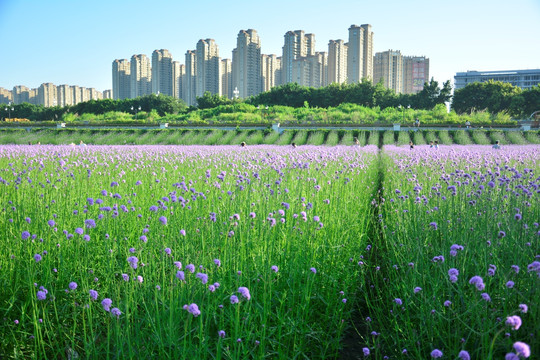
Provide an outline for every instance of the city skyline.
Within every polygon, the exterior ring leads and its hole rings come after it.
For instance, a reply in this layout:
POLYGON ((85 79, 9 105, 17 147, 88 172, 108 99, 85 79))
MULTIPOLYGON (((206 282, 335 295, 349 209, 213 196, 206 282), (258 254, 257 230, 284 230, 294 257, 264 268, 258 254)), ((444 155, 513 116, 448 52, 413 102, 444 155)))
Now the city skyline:
POLYGON ((174 58, 182 63, 185 53, 202 39, 214 39, 219 46, 221 59, 231 58, 232 51, 236 46, 236 35, 240 29, 255 29, 261 40, 261 54, 281 56, 285 32, 301 29, 317 38, 315 52, 326 51, 329 40, 348 40, 348 27, 352 24, 371 24, 375 39, 373 53, 396 49, 407 55, 430 57, 430 75, 440 82, 453 79, 456 72, 540 68, 540 50, 536 45, 536 38, 540 32, 540 3, 532 0, 515 0, 510 8, 505 1, 480 1, 472 3, 460 0, 449 4, 436 4, 422 0, 406 4, 396 1, 386 1, 375 4, 361 1, 337 1, 330 4, 322 1, 300 1, 292 3, 279 0, 267 7, 241 0, 231 4, 209 1, 204 4, 180 4, 157 0, 149 6, 139 1, 76 3, 56 0, 45 3, 34 1, 19 2, 8 0, 0 2, 0 30, 5 55, 0 58, 0 87, 10 89, 19 85, 36 88, 45 83, 77 85, 102 91, 113 88, 110 68, 113 59, 127 59, 134 54, 144 54, 150 59, 155 49, 168 49, 174 58))

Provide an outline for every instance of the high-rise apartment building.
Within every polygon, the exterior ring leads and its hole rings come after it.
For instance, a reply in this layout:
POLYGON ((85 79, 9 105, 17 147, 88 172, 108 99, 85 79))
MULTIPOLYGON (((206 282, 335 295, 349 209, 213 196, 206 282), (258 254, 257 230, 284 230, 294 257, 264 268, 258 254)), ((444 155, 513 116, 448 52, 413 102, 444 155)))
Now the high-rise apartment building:
POLYGON ((173 97, 181 99, 182 97, 182 82, 184 78, 185 74, 185 65, 181 64, 177 61, 173 61, 173 93, 173 97))
POLYGON ((131 59, 131 94, 130 98, 134 98, 142 96, 152 94, 151 81, 151 66, 150 61, 147 56, 143 54, 133 55, 131 59))
POLYGON ((30 89, 28 93, 29 94, 28 98, 28 102, 31 104, 35 105, 39 105, 38 89, 37 88, 35 89, 30 89))
POLYGON ((284 45, 282 49, 283 51, 281 62, 281 69, 282 75, 281 84, 289 83, 294 81, 292 71, 293 65, 293 61, 299 57, 311 56, 315 54, 315 34, 305 34, 303 30, 296 30, 294 31, 288 31, 284 36, 284 45))
POLYGON ((13 102, 12 92, 11 91, 0 87, 0 104, 8 104, 11 102, 13 102))
POLYGON ((232 76, 232 63, 231 59, 222 59, 220 63, 221 88, 221 95, 229 99, 233 97, 232 76))
POLYGON ((28 87, 24 86, 15 86, 12 91, 12 95, 14 104, 21 104, 25 102, 30 103, 30 90, 28 87))
POLYGON ((429 82, 429 59, 424 56, 420 57, 414 56, 403 56, 403 87, 402 92, 408 94, 413 94, 422 91, 424 87, 424 83, 429 82))
POLYGON ((131 66, 130 62, 126 59, 115 59, 112 64, 112 79, 113 87, 112 91, 114 99, 119 100, 127 99, 131 97, 131 66))
POLYGON ((64 107, 65 106, 72 105, 74 104, 73 99, 72 92, 69 85, 63 84, 65 85, 61 85, 57 86, 58 104, 58 106, 64 107))
POLYGON ((208 91, 213 94, 221 94, 220 77, 220 66, 219 49, 214 39, 202 39, 198 41, 196 48, 196 59, 197 63, 196 70, 196 96, 202 97, 206 91, 208 91))
POLYGON ((182 98, 188 106, 196 106, 196 67, 197 63, 196 58, 196 50, 187 50, 185 57, 185 75, 182 81, 182 98))
POLYGON ((173 58, 169 51, 165 49, 155 50, 152 54, 151 81, 152 91, 153 95, 158 93, 170 96, 173 96, 173 58))
POLYGON ((327 68, 327 54, 324 52, 316 52, 315 54, 303 57, 299 57, 293 61, 293 81, 302 86, 305 86, 318 88, 325 85, 327 80, 326 70, 327 68))
POLYGON ((58 106, 57 99, 57 88, 54 84, 50 83, 42 83, 38 89, 38 104, 47 107, 58 106))
POLYGON ((397 93, 401 93, 403 90, 403 57, 398 49, 397 51, 390 50, 389 51, 381 52, 375 54, 374 63, 374 82, 382 81, 383 85, 388 89, 392 89, 397 93))
POLYGON ((352 25, 349 29, 349 37, 347 53, 347 79, 348 83, 357 83, 364 79, 373 79, 373 33, 369 24, 365 24, 360 26, 352 25))
POLYGON ((232 69, 232 76, 233 88, 237 89, 239 98, 244 98, 259 94, 262 88, 261 73, 261 42, 256 30, 249 29, 240 31, 237 38, 237 47, 233 50, 232 69))
POLYGON ((279 85, 281 80, 281 57, 277 57, 275 54, 269 55, 263 54, 261 59, 262 79, 262 91, 268 91, 272 88, 279 85))
POLYGON ((330 40, 328 47, 329 48, 328 53, 327 84, 338 83, 345 83, 347 80, 347 44, 345 44, 343 40, 339 39, 340 40, 330 40))
POLYGON ((81 102, 85 102, 91 100, 90 95, 90 90, 84 87, 80 87, 79 90, 80 90, 80 94, 81 102))
POLYGON ((75 105, 76 104, 82 102, 83 100, 81 89, 79 86, 75 85, 73 86, 71 86, 70 89, 72 93, 72 99, 75 105))
POLYGON ((87 100, 99 100, 103 99, 103 94, 95 89, 96 88, 88 88, 88 95, 89 99, 87 100))

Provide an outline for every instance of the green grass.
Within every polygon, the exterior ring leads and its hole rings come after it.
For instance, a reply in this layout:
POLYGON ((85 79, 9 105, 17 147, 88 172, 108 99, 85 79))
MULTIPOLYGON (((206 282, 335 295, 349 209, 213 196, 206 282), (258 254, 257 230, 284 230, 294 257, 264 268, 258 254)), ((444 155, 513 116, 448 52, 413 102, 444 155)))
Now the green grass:
POLYGON ((506 132, 506 137, 511 144, 520 145, 530 144, 529 143, 525 138, 522 132, 514 131, 510 131, 506 132))
POLYGON ((454 132, 453 140, 454 140, 456 144, 461 145, 471 145, 474 143, 471 139, 468 131, 460 130, 458 130, 454 132))
POLYGON ((334 146, 338 145, 339 141, 339 135, 337 131, 330 131, 326 139, 325 145, 330 146, 334 146))
POLYGON ((489 139, 487 134, 486 131, 480 130, 473 130, 471 132, 474 143, 480 145, 487 145, 491 144, 491 140, 489 139))

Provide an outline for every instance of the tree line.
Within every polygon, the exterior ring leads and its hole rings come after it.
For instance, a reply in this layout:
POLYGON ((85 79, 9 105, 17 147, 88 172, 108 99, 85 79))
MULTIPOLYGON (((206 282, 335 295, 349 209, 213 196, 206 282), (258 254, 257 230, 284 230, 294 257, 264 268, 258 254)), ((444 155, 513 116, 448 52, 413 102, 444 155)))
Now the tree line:
POLYGON ((33 121, 42 120, 59 121, 63 119, 74 119, 84 114, 100 115, 110 113, 117 113, 129 114, 131 118, 140 118, 139 114, 154 114, 154 117, 170 117, 171 115, 188 114, 193 111, 217 108, 237 109, 240 104, 252 105, 256 107, 281 106, 296 108, 317 108, 322 109, 338 107, 342 104, 351 104, 380 109, 393 108, 431 110, 452 100, 451 107, 458 114, 472 114, 478 112, 487 112, 493 114, 504 113, 515 118, 528 118, 531 113, 540 110, 540 84, 526 91, 507 83, 491 81, 480 83, 472 83, 453 93, 449 80, 440 86, 438 82, 432 79, 424 84, 424 89, 415 94, 397 94, 393 90, 387 89, 380 83, 374 84, 368 80, 353 84, 332 84, 326 87, 316 88, 301 86, 295 83, 291 83, 275 87, 268 91, 246 99, 232 99, 208 92, 197 98, 197 106, 188 106, 180 99, 161 94, 144 96, 135 99, 115 100, 111 99, 93 100, 66 107, 47 107, 25 103, 12 106, 13 110, 6 110, 7 104, 0 105, 1 118, 25 118, 33 121))

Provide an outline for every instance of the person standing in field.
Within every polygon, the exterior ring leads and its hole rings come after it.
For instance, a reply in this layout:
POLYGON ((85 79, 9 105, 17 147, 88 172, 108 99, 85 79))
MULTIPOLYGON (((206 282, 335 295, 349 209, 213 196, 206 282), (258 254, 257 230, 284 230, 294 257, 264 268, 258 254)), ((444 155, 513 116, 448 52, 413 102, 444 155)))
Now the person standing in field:
POLYGON ((411 141, 409 142, 410 150, 413 150, 414 148, 414 143, 411 141))
POLYGON ((501 149, 501 147, 499 142, 498 139, 492 147, 494 149, 501 149))

